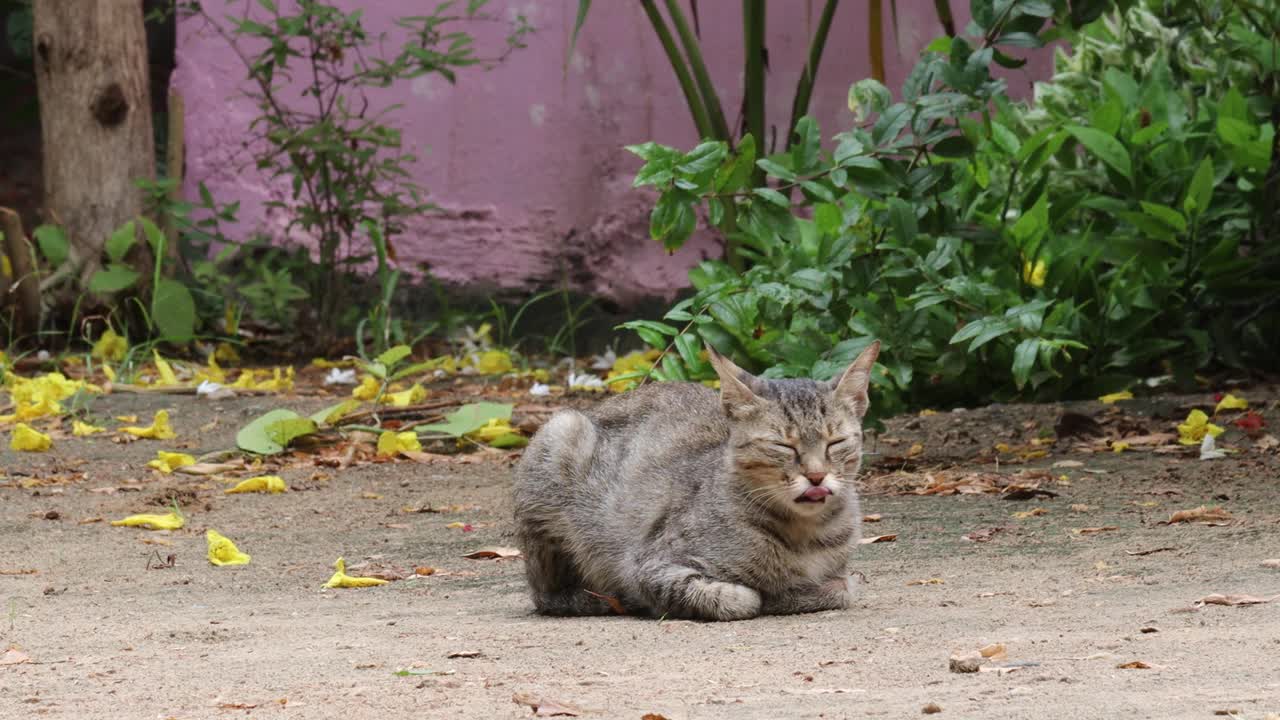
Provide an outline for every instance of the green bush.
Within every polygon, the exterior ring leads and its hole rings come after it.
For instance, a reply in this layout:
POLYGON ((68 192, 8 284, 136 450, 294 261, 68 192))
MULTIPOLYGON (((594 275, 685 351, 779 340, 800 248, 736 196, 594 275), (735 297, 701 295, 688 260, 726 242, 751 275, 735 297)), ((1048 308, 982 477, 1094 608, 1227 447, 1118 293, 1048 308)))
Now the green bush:
POLYGON ((657 321, 628 323, 650 346, 671 348, 654 374, 660 379, 700 379, 712 376, 699 351, 703 341, 767 376, 829 377, 874 338, 882 339, 881 412, 919 405, 1094 394, 1130 387, 1148 375, 1170 373, 1185 379, 1211 363, 1275 365, 1280 295, 1273 152, 1276 66, 1260 38, 1276 38, 1273 9, 1266 26, 1236 5, 1187 4, 1157 16, 1141 5, 1071 30, 1070 23, 1099 16, 1063 2, 979 0, 972 5, 974 38, 942 38, 931 45, 904 85, 899 103, 875 80, 856 83, 848 98, 859 123, 838 135, 834 152, 823 151, 816 122, 802 119, 786 153, 756 158, 754 143, 705 142, 687 153, 651 143, 628 148, 646 161, 635 182, 662 191, 651 218, 651 235, 675 248, 695 229, 699 209, 715 224, 731 205, 739 220, 738 245, 752 266, 740 274, 721 261, 705 261, 689 274, 696 292, 657 321), (1012 102, 990 68, 1023 63, 1005 52, 1064 36, 1077 50, 1058 53, 1056 77, 1038 87, 1034 104, 1012 102), (768 172, 769 183, 752 185, 752 169, 768 172), (1192 41, 1196 66, 1178 63, 1192 41), (1207 12, 1216 24, 1190 20, 1207 12))

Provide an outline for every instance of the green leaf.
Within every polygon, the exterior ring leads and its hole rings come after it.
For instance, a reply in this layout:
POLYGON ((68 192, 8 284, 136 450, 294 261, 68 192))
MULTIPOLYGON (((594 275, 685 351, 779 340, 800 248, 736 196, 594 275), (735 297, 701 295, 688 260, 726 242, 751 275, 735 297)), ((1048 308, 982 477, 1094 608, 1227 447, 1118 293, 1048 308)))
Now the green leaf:
POLYGON ((286 420, 296 419, 300 417, 295 411, 284 409, 274 409, 257 418, 244 427, 237 433, 236 440, 237 446, 245 451, 263 455, 270 455, 279 453, 284 450, 284 445, 272 439, 267 429, 275 423, 286 420))
POLYGON ((752 191, 753 194, 779 207, 786 208, 790 208, 790 200, 783 194, 771 188, 754 188, 752 191))
POLYGON ((1064 128, 1094 155, 1125 177, 1132 180, 1132 168, 1130 156, 1124 146, 1114 137, 1096 129, 1082 126, 1069 125, 1064 128))
POLYGON ((817 123, 808 115, 798 120, 794 133, 790 150, 793 168, 799 173, 809 173, 815 169, 821 158, 821 134, 817 123))
POLYGON ((316 433, 318 428, 317 424, 312 418, 294 417, 292 418, 282 418, 266 425, 265 430, 267 437, 273 442, 283 447, 287 447, 297 438, 316 433))
POLYGON ((1199 165, 1187 189, 1183 202, 1183 211, 1190 218, 1197 218, 1201 215, 1210 207, 1215 181, 1214 165, 1211 158, 1206 156, 1199 165))
POLYGON ((796 180, 796 173, 779 163, 769 158, 761 158, 756 162, 757 166, 763 170, 771 176, 791 182, 796 180))
POLYGON ((918 226, 914 208, 903 199, 896 197, 892 197, 887 200, 888 205, 890 225, 901 244, 908 245, 913 241, 918 233, 918 226))
POLYGON ((665 248, 673 251, 680 248, 692 233, 696 224, 696 216, 692 208, 688 194, 681 190, 662 194, 650 216, 650 232, 653 239, 662 241, 665 248))
POLYGON ((378 356, 375 360, 388 368, 394 366, 409 356, 412 352, 411 348, 406 345, 398 345, 388 349, 378 356))
POLYGON ((136 227, 134 221, 129 221, 112 233, 104 244, 104 248, 113 263, 120 263, 136 241, 136 227))
POLYGON ((995 144, 1008 155, 1017 156, 1021 148, 1021 144, 1016 134, 1006 126, 994 120, 991 124, 991 129, 992 139, 995 144))
POLYGON ((92 275, 89 282, 90 291, 99 294, 114 293, 132 286, 136 283, 140 276, 138 272, 127 266, 119 264, 110 264, 106 268, 99 270, 92 275))
POLYGON ((481 428, 491 420, 510 420, 513 409, 513 404, 485 402, 466 404, 455 411, 445 415, 445 422, 417 427, 420 432, 439 432, 455 437, 460 437, 481 428))
POLYGON ((1186 231, 1187 227, 1186 219, 1175 209, 1165 205, 1140 200, 1140 204, 1146 214, 1158 220, 1179 233, 1186 231))
POLYGON ((168 278, 161 278, 154 289, 151 312, 152 318, 163 339, 168 342, 178 344, 189 342, 194 339, 197 316, 195 302, 190 291, 184 284, 168 278))
POLYGON ((157 225, 153 221, 146 217, 141 217, 140 220, 143 229, 144 235, 151 246, 156 257, 161 259, 165 255, 165 251, 167 238, 157 225))
POLYGON ((880 82, 872 78, 867 78, 855 83, 850 87, 847 100, 850 111, 854 113, 856 122, 861 122, 870 114, 883 112, 892 103, 892 96, 889 90, 880 82))
POLYGON ((698 367, 703 364, 699 357, 700 347, 700 343, 696 335, 692 333, 684 333, 676 336, 674 343, 678 353, 687 367, 693 369, 698 367))
POLYGON ((332 425, 360 406, 360 401, 353 399, 348 399, 341 402, 333 404, 310 415, 310 419, 318 425, 323 425, 328 426, 332 425))
POLYGON ((50 264, 55 267, 62 265, 69 255, 69 244, 64 231, 58 226, 45 224, 38 227, 33 231, 33 235, 40 249, 41 253, 50 264))
POLYGON ((837 235, 843 226, 843 214, 839 206, 825 201, 814 206, 814 224, 821 233, 829 235, 837 235))
POLYGON ((956 158, 962 158, 967 157, 973 154, 975 148, 970 140, 962 134, 947 136, 933 146, 933 152, 941 157, 956 158))
POLYGON ((564 70, 567 72, 569 64, 576 47, 576 42, 581 29, 585 23, 591 4, 591 0, 579 0, 575 21, 568 46, 564 63, 564 70))
POLYGON ((1025 386, 1035 365, 1040 343, 1039 338, 1029 338, 1021 341, 1015 348, 1012 370, 1016 386, 1020 390, 1025 386))

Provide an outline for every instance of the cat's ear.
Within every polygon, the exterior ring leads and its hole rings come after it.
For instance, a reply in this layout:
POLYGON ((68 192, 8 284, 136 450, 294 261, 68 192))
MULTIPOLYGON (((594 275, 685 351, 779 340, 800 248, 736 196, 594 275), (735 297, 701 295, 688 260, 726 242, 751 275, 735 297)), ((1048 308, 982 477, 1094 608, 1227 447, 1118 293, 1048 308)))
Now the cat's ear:
POLYGON ((842 402, 861 419, 866 413, 869 405, 868 390, 871 373, 880 350, 880 343, 877 339, 869 345, 847 369, 831 382, 831 386, 838 401, 842 402))
POLYGON ((707 344, 706 347, 709 358, 720 380, 721 401, 727 415, 735 418, 739 418, 755 410, 762 401, 753 388, 757 385, 757 379, 707 344))

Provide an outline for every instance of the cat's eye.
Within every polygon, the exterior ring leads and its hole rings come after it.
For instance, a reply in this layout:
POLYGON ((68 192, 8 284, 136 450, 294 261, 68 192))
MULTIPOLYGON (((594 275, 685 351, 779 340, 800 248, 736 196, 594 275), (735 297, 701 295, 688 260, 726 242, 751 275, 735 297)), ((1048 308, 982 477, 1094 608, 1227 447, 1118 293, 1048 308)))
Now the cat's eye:
POLYGON ((826 450, 829 455, 833 449, 848 442, 849 438, 839 438, 828 442, 826 450))
POLYGON ((769 442, 768 444, 771 448, 785 452, 792 453, 797 458, 799 458, 799 450, 794 446, 786 443, 776 442, 769 442))

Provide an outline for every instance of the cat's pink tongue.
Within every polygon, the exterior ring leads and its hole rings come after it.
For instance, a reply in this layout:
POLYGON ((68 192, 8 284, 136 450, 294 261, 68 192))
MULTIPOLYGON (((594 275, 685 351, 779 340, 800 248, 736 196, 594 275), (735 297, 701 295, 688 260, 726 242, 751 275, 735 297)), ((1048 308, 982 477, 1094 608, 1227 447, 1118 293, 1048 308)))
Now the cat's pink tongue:
POLYGON ((831 494, 831 492, 828 488, 820 486, 809 487, 803 494, 803 497, 811 501, 821 501, 831 494))

